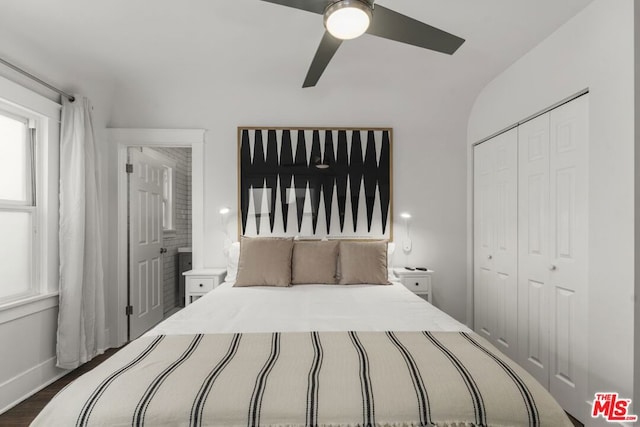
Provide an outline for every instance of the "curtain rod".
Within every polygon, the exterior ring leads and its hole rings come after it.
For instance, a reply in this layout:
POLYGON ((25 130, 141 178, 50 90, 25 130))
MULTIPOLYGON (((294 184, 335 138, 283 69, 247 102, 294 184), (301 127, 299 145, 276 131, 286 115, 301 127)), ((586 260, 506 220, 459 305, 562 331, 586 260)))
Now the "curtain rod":
POLYGON ((1 58, 0 57, 0 62, 8 67, 21 74, 40 84, 57 93, 65 97, 71 102, 75 101, 75 97, 53 86, 37 77, 26 71, 1 58))

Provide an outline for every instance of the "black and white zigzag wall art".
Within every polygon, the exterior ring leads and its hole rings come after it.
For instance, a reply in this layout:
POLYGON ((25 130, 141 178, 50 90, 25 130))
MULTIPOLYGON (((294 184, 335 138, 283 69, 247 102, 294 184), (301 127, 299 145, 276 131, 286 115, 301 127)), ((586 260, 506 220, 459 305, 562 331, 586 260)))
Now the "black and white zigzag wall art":
POLYGON ((392 153, 392 128, 355 129, 351 128, 271 128, 239 127, 238 131, 239 195, 239 234, 247 236, 297 236, 315 238, 392 238, 392 182, 391 175, 392 153))

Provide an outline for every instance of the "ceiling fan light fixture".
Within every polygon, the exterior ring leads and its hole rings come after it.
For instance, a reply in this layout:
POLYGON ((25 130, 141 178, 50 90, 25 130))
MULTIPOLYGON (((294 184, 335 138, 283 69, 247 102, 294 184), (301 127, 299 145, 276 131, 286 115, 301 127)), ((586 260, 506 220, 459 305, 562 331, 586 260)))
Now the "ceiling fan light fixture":
POLYGON ((360 0, 340 0, 329 5, 326 9, 324 15, 324 23, 325 27, 330 34, 336 38, 343 40, 348 40, 356 38, 365 33, 370 24, 372 16, 372 7, 368 2, 360 0))

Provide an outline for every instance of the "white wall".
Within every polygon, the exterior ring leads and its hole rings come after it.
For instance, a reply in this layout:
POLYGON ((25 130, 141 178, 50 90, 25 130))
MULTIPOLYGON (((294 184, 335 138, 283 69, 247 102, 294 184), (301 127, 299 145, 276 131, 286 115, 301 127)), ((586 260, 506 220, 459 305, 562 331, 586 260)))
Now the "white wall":
MULTIPOLYGON (((127 80, 120 86, 115 100, 111 127, 176 128, 207 128, 205 148, 205 267, 224 266, 223 245, 224 237, 218 212, 222 206, 231 206, 237 215, 237 125, 290 126, 389 126, 394 128, 393 169, 393 194, 394 212, 409 211, 413 216, 412 224, 413 250, 408 259, 400 253, 395 257, 398 264, 426 265, 436 270, 434 303, 461 321, 466 320, 465 196, 466 175, 464 126, 473 95, 442 85, 431 84, 431 90, 423 87, 423 79, 410 70, 405 81, 385 82, 367 81, 365 76, 353 85, 342 84, 338 81, 321 80, 320 86, 314 89, 300 89, 305 70, 301 70, 300 81, 283 79, 276 68, 268 75, 245 76, 251 61, 231 67, 221 65, 219 73, 202 77, 195 70, 193 79, 177 81, 160 73, 127 80)), ((398 237, 402 235, 401 223, 395 223, 394 231, 398 237)), ((229 228, 236 230, 235 219, 229 228)), ((220 58, 221 64, 229 59, 220 58)))
POLYGON ((64 372, 65 371, 55 368, 55 349, 57 313, 57 305, 8 322, 0 323, 0 358, 1 362, 0 367, 0 413, 12 406, 64 372))
POLYGON ((597 0, 486 86, 478 97, 469 118, 468 139, 469 145, 585 88, 589 88, 590 122, 589 243, 590 247, 589 288, 589 394, 599 391, 616 391, 631 399, 633 390, 634 232, 634 17, 632 0, 597 0))

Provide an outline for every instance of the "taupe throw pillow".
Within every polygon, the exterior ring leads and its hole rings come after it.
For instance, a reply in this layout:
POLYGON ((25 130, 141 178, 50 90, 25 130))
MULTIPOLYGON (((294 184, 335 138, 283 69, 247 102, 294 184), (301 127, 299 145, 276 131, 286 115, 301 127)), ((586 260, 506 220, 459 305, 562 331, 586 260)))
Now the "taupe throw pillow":
POLYGON ((240 252, 237 277, 236 282, 234 286, 238 287, 249 286, 275 286, 286 287, 290 285, 291 281, 291 266, 293 243, 292 238, 252 238, 242 237, 240 244, 240 252))
POLYGON ((339 241, 294 241, 292 265, 292 284, 337 284, 337 279, 336 275, 339 246, 339 241))
POLYGON ((339 258, 341 274, 339 284, 388 284, 387 257, 387 241, 361 242, 353 242, 341 241, 339 258))

